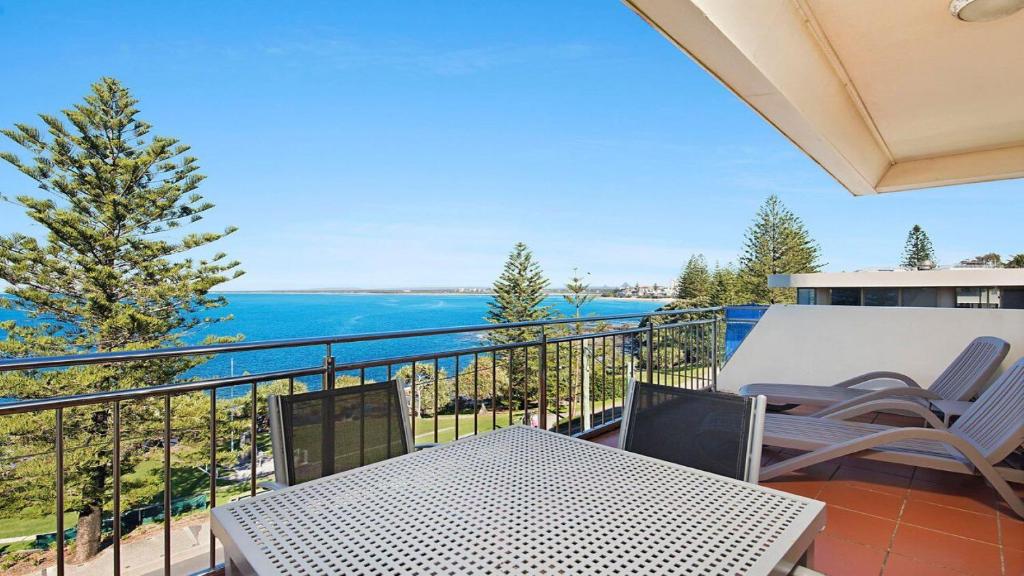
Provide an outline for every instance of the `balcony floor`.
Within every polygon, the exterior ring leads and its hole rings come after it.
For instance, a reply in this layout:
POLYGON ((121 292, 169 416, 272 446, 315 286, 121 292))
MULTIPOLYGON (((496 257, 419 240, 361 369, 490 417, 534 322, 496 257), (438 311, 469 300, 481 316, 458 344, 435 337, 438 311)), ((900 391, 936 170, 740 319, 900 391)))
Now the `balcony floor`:
MULTIPOLYGON (((973 477, 894 464, 847 458, 762 483, 770 487, 823 501, 827 503, 827 527, 816 539, 816 569, 830 576, 898 576, 1024 575, 1024 524, 980 477, 973 477)), ((919 420, 893 415, 879 415, 874 421, 881 424, 903 425, 920 423, 919 420)), ((762 462, 768 464, 795 453, 766 449, 762 462)), ((595 438, 595 442, 615 446, 618 434, 614 431, 595 438)), ((1023 495, 1024 486, 1010 484, 1023 495)))

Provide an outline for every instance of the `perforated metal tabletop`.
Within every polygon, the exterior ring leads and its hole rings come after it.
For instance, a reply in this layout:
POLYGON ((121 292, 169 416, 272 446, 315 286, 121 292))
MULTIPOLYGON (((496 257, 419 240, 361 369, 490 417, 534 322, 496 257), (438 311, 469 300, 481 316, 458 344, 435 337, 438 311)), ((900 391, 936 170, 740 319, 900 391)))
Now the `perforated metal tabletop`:
POLYGON ((518 425, 219 507, 213 510, 212 530, 225 547, 231 571, 260 574, 474 575, 481 574, 682 574, 689 575, 786 574, 809 548, 825 521, 823 503, 545 431, 518 425))

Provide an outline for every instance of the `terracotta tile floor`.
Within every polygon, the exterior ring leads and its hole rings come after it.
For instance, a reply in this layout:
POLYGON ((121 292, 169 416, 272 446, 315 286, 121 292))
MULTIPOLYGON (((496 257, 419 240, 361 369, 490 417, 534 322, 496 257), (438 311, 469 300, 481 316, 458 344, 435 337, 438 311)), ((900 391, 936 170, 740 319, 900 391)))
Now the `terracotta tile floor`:
MULTIPOLYGON (((841 461, 824 464, 763 483, 767 486, 827 502, 827 528, 816 540, 816 570, 831 576, 965 576, 1024 576, 1024 524, 981 478, 848 458, 841 461)), ((796 453, 766 449, 763 462, 767 464, 796 453)), ((900 417, 881 415, 874 421, 885 424, 914 424, 900 417)), ((617 431, 593 439, 600 443, 616 446, 617 431)), ((1023 496, 1024 486, 1014 485, 1023 496)))

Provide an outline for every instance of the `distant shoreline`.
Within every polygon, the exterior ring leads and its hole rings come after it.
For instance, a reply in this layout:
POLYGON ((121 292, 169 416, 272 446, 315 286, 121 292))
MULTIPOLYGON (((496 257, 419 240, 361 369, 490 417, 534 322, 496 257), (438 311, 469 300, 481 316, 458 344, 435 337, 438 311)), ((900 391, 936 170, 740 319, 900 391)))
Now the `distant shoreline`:
MULTIPOLYGON (((270 294, 293 295, 376 295, 399 296, 490 296, 494 293, 484 292, 470 292, 418 290, 231 290, 211 292, 211 294, 223 295, 236 294, 270 294)), ((670 298, 646 298, 607 296, 597 295, 597 299, 609 301, 649 302, 667 303, 674 300, 670 298)), ((548 297, 555 297, 567 295, 566 292, 548 293, 548 297)))

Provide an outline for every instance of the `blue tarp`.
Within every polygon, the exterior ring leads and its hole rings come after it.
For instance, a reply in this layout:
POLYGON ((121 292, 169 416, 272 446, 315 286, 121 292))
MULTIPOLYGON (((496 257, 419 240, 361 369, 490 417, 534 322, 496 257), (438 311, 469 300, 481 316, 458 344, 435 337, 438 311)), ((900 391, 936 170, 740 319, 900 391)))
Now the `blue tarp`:
POLYGON ((744 305, 742 306, 725 306, 726 333, 725 340, 725 360, 727 361, 737 349, 769 307, 760 305, 744 305))

